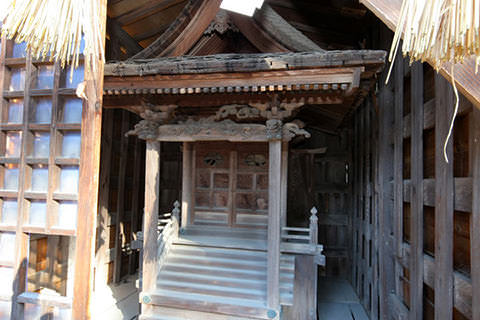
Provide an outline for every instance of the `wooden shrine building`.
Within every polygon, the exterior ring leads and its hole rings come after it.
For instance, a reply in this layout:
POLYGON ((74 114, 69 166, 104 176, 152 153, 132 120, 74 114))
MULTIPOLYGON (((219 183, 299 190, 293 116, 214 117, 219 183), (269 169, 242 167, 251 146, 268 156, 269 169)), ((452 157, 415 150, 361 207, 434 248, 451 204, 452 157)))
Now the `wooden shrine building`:
POLYGON ((459 112, 445 153, 451 161, 445 162, 443 151, 455 102, 448 69, 437 75, 428 64, 409 64, 408 58, 397 57, 390 82, 385 85, 387 57, 401 5, 401 0, 267 0, 252 18, 220 9, 221 0, 102 0, 107 63, 95 72, 81 60, 77 70, 63 69, 59 63, 35 59, 23 45, 2 37, 0 58, 0 273, 3 285, 0 289, 0 319, 213 319, 357 320, 368 319, 480 319, 480 75, 475 75, 473 63, 458 67, 455 77, 460 94, 459 112))

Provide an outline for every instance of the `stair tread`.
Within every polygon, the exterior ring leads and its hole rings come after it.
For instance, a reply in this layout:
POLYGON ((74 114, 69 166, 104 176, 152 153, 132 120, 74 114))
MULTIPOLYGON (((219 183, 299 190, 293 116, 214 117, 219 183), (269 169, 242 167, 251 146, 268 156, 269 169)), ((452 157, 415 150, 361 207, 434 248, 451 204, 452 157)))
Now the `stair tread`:
POLYGON ((250 307, 263 309, 267 308, 266 304, 266 300, 261 300, 255 299, 255 300, 239 298, 231 297, 208 295, 209 294, 189 293, 181 292, 173 290, 160 288, 156 289, 154 293, 160 296, 187 301, 199 301, 199 302, 230 305, 234 305, 246 307, 250 307))
POLYGON ((188 279, 195 281, 200 280, 209 281, 228 282, 242 284, 261 285, 266 283, 266 278, 260 279, 251 279, 243 277, 241 279, 237 276, 231 276, 229 277, 216 274, 209 275, 194 273, 165 270, 160 273, 158 279, 166 279, 170 278, 183 279, 187 280, 188 279))
POLYGON ((240 287, 229 287, 221 285, 209 284, 201 284, 189 282, 172 281, 170 280, 161 279, 157 282, 157 286, 161 288, 161 287, 168 286, 174 288, 182 288, 203 290, 211 292, 217 292, 221 293, 222 292, 226 294, 235 293, 247 294, 249 295, 264 296, 266 293, 266 285, 264 289, 238 288, 240 287))

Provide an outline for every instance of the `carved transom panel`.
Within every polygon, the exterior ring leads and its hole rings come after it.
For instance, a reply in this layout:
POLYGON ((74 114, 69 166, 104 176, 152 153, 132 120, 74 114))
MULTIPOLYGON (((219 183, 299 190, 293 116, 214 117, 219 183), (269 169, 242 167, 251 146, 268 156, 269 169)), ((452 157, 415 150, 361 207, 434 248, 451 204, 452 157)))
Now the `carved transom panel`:
POLYGON ((245 157, 245 162, 248 166, 255 167, 262 167, 266 166, 267 162, 265 155, 261 154, 250 154, 245 157))
POLYGON ((224 160, 222 156, 218 153, 214 152, 213 153, 209 153, 203 158, 204 163, 211 167, 215 167, 222 164, 224 160))

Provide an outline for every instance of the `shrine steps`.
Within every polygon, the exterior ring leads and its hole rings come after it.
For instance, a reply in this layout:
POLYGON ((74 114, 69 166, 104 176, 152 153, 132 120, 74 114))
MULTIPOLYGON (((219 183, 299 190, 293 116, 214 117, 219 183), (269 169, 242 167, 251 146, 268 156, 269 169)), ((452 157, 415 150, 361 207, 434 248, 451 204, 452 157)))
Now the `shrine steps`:
MULTIPOLYGON (((141 319, 213 319, 277 319, 267 307, 267 253, 262 251, 204 246, 175 243, 171 248, 162 266, 157 279, 157 290, 151 295, 152 303, 149 307, 149 312, 143 314, 141 319)), ((282 304, 289 305, 293 302, 294 256, 281 256, 281 295, 282 304)))

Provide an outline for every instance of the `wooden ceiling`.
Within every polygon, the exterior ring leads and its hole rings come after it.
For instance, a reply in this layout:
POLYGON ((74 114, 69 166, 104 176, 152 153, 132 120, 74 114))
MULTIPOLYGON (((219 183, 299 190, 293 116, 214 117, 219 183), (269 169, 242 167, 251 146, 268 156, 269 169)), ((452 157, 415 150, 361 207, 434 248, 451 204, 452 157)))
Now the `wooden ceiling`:
MULTIPOLYGON (((367 9, 356 0, 266 0, 264 6, 252 17, 243 16, 219 9, 222 0, 108 0, 107 59, 118 61, 129 60, 141 64, 152 59, 185 56, 203 56, 221 54, 277 53, 288 52, 322 52, 334 50, 348 50, 369 49, 369 39, 372 16, 367 9)), ((375 79, 366 76, 356 94, 341 105, 317 104, 303 108, 298 116, 326 131, 333 132, 344 122, 345 118, 372 88, 375 79)), ((174 95, 161 96, 155 95, 149 98, 153 104, 158 99, 177 103, 179 98, 174 95)), ((106 97, 107 104, 111 102, 113 108, 117 103, 114 97, 106 97)), ((229 99, 241 98, 242 94, 227 94, 229 99)), ((135 101, 135 97, 121 97, 122 101, 135 101)), ((219 93, 210 96, 213 98, 223 96, 219 93)))
POLYGON ((217 17, 215 27, 215 20, 221 0, 108 0, 108 37, 110 44, 107 50, 109 58, 113 60, 124 60, 133 56, 137 58, 151 58, 164 56, 193 55, 204 55, 220 53, 245 53, 303 51, 338 50, 365 49, 368 23, 368 10, 355 0, 267 0, 263 9, 252 18, 224 12, 217 17), (186 28, 195 29, 185 35, 186 28), (227 30, 223 29, 226 25, 230 26, 227 30))

